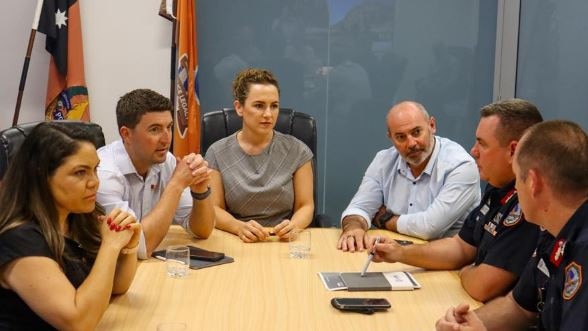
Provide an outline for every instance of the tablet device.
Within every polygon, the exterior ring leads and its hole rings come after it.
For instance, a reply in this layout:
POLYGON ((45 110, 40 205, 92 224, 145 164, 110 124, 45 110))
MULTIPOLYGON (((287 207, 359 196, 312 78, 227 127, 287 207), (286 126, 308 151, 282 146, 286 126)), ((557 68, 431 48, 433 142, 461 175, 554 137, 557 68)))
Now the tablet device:
POLYGON ((220 252, 209 251, 195 246, 189 245, 187 245, 190 251, 190 258, 193 259, 208 261, 212 261, 213 262, 221 260, 225 257, 225 254, 220 252))

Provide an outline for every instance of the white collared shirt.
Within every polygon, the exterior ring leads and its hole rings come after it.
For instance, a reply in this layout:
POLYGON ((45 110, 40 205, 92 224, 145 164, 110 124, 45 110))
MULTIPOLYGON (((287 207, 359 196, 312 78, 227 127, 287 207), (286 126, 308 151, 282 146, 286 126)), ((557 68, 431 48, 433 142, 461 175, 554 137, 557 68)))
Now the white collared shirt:
MULTIPOLYGON (((173 174, 176 164, 176 158, 168 151, 165 162, 153 165, 148 171, 145 178, 138 174, 120 139, 97 150, 100 161, 98 172, 100 183, 97 195, 97 200, 105 209, 107 214, 116 207, 133 214, 139 222, 149 213, 158 202, 173 174)), ((189 221, 193 202, 188 187, 182 193, 175 213, 173 223, 182 225, 190 234, 189 221)), ((145 240, 143 233, 141 233, 138 255, 140 259, 147 259, 145 240)))

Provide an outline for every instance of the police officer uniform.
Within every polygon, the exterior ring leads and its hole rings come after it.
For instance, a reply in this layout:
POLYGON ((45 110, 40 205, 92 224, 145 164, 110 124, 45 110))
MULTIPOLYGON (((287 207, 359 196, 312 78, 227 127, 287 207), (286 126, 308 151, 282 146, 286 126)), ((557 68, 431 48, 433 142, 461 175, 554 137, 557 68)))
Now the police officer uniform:
POLYGON ((477 247, 476 257, 474 263, 478 265, 483 263, 506 270, 518 276, 522 273, 537 244, 539 232, 538 226, 525 221, 519 205, 518 198, 513 182, 502 188, 496 188, 488 184, 480 205, 469 214, 459 234, 460 238, 470 245, 477 247))
POLYGON ((584 284, 583 274, 588 266, 588 201, 586 201, 574 214, 556 237, 543 230, 534 258, 528 263, 522 276, 513 290, 513 296, 516 302, 524 309, 539 313, 538 326, 540 330, 588 330, 588 290, 584 284))

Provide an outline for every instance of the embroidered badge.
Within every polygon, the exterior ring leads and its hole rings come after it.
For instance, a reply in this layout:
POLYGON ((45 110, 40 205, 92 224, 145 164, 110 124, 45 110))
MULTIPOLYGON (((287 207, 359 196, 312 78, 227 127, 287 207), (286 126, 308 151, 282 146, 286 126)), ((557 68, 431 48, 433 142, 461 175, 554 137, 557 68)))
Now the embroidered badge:
POLYGON ((565 249, 566 242, 565 239, 558 239, 555 244, 552 251, 550 257, 550 261, 554 266, 559 267, 560 264, 564 253, 565 249))
POLYGON ((572 261, 565 269, 565 280, 562 295, 565 300, 571 300, 576 294, 580 288, 582 284, 582 266, 572 261))
POLYGON ((503 225, 507 227, 513 226, 519 223, 519 222, 522 218, 522 211, 519 204, 517 203, 512 209, 508 215, 503 221, 503 225))
POLYGON ((508 201, 516 195, 516 189, 513 188, 504 196, 503 197, 500 201, 501 205, 505 205, 508 201))

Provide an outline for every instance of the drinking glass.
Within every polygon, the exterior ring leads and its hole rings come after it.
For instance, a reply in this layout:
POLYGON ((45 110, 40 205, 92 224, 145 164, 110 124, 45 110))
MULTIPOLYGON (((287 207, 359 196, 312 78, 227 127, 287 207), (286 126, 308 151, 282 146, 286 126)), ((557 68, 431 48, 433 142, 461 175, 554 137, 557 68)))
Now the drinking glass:
POLYGON ((297 259, 304 259, 310 257, 311 243, 311 234, 310 230, 306 229, 294 229, 290 232, 289 239, 289 257, 297 259))
POLYGON ((190 263, 190 259, 189 248, 186 246, 171 246, 166 249, 166 263, 167 273, 170 277, 175 278, 185 278, 188 274, 190 263))

